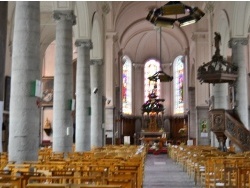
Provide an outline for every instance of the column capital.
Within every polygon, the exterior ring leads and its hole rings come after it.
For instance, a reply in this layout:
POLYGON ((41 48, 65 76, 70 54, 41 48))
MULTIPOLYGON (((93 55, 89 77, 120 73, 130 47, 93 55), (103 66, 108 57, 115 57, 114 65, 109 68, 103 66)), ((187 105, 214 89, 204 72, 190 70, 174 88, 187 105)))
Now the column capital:
POLYGON ((73 26, 74 25, 76 24, 76 16, 74 14, 72 10, 55 10, 53 13, 53 18, 57 21, 64 20, 71 21, 73 26))
POLYGON ((78 47, 83 47, 91 49, 93 48, 92 41, 88 39, 77 39, 75 42, 75 46, 78 47))
POLYGON ((231 38, 228 43, 229 48, 232 48, 233 46, 240 45, 247 45, 248 43, 248 39, 246 38, 231 38))
POLYGON ((103 60, 101 59, 93 59, 91 60, 90 61, 90 65, 102 65, 103 64, 103 60))
POLYGON ((214 11, 214 6, 215 8, 214 3, 212 0, 211 2, 207 2, 205 5, 204 11, 207 13, 213 13, 214 11))
POLYGON ((117 32, 108 31, 107 33, 106 31, 106 39, 111 39, 115 41, 119 40, 118 39, 117 32))
POLYGON ((103 13, 106 15, 109 13, 111 8, 110 7, 109 3, 104 1, 104 2, 101 3, 101 8, 103 13))

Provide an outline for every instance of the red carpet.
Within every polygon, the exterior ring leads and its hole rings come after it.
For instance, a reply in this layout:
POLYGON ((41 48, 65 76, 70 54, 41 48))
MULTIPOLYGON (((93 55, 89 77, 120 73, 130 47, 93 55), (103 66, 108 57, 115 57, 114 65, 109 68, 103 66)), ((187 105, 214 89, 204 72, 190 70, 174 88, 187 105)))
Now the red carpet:
POLYGON ((156 150, 154 149, 150 149, 149 147, 148 154, 160 155, 158 154, 167 154, 167 148, 162 147, 164 148, 156 150))

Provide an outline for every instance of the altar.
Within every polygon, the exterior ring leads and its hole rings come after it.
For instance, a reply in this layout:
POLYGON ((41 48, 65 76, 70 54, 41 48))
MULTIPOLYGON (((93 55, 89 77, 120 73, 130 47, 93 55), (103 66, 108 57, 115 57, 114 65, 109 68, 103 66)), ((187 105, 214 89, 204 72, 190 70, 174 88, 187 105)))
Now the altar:
POLYGON ((162 135, 166 132, 149 132, 141 131, 141 137, 152 137, 156 138, 157 137, 162 137, 162 135))
POLYGON ((163 122, 164 120, 164 107, 162 103, 166 100, 164 99, 159 99, 157 94, 159 93, 158 89, 157 88, 157 79, 151 80, 150 79, 152 77, 148 78, 150 81, 149 83, 149 87, 153 86, 151 91, 148 95, 148 100, 143 104, 141 109, 142 111, 142 129, 140 133, 140 137, 141 143, 147 146, 147 148, 152 147, 156 147, 156 148, 161 150, 162 148, 166 143, 168 134, 167 136, 166 130, 164 130, 163 122), (153 81, 153 85, 150 85, 151 81, 153 81))
POLYGON ((155 143, 157 143, 158 147, 158 149, 159 149, 161 150, 165 144, 167 140, 167 138, 157 137, 145 137, 141 138, 141 139, 144 145, 146 145, 147 148, 151 146, 155 143))
POLYGON ((159 131, 157 132, 148 132, 142 131, 140 136, 141 144, 143 144, 147 146, 151 146, 155 143, 158 143, 159 145, 159 149, 163 149, 162 148, 165 144, 167 140, 167 136, 166 132, 159 131))

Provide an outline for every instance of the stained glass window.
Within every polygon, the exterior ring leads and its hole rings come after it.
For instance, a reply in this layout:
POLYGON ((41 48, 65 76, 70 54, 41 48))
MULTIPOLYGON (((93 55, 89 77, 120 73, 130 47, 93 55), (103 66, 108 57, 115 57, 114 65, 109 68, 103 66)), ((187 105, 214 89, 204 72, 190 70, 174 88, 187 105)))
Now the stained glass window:
MULTIPOLYGON (((154 75, 158 70, 159 72, 160 67, 159 62, 153 59, 151 59, 145 63, 144 72, 144 101, 145 103, 148 99, 148 96, 152 91, 154 88, 154 83, 153 81, 149 81, 148 77, 154 75)), ((160 93, 160 84, 158 80, 157 85, 157 89, 156 93, 158 97, 160 93)))
POLYGON ((131 114, 132 112, 132 63, 128 56, 124 56, 123 58, 123 62, 125 62, 123 66, 122 73, 122 112, 125 114, 131 114))
POLYGON ((183 56, 178 56, 175 60, 173 66, 174 80, 173 84, 174 90, 174 114, 179 114, 184 113, 184 64, 182 60, 183 58, 183 56))

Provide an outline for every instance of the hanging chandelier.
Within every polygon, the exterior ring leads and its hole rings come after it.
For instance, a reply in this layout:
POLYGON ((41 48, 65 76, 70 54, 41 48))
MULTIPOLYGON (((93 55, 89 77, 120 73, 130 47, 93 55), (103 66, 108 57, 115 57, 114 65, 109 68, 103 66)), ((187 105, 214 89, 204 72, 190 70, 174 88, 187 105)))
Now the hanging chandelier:
POLYGON ((175 23, 176 23, 181 27, 189 25, 195 23, 201 19, 201 18, 206 14, 197 7, 193 8, 184 4, 179 1, 171 1, 157 9, 150 10, 146 18, 149 21, 156 26, 163 27, 168 27, 173 28, 174 24, 175 23), (177 16, 179 15, 185 15, 183 16, 177 16), (173 15, 175 16, 170 16, 173 15))
POLYGON ((173 80, 173 78, 174 77, 170 76, 164 72, 162 67, 161 52, 161 43, 162 39, 161 38, 162 36, 161 31, 161 27, 159 28, 160 30, 160 70, 155 73, 154 75, 148 77, 149 81, 153 81, 154 87, 151 92, 148 96, 148 101, 147 101, 143 104, 141 109, 143 113, 144 112, 151 113, 157 113, 162 112, 165 110, 163 104, 160 104, 166 100, 164 99, 158 99, 157 92, 157 83, 158 79, 160 82, 169 82, 173 80))
POLYGON ((157 82, 159 80, 161 82, 169 82, 173 80, 173 78, 174 77, 170 76, 163 71, 162 62, 161 52, 162 48, 161 50, 162 35, 161 26, 160 29, 160 70, 158 71, 153 75, 147 78, 151 81, 157 82))
POLYGON ((153 92, 148 95, 148 100, 142 105, 142 109, 141 107, 142 112, 148 112, 146 113, 155 112, 162 112, 164 111, 164 107, 163 104, 160 103, 165 101, 165 99, 158 99, 158 97, 155 92, 153 92))

